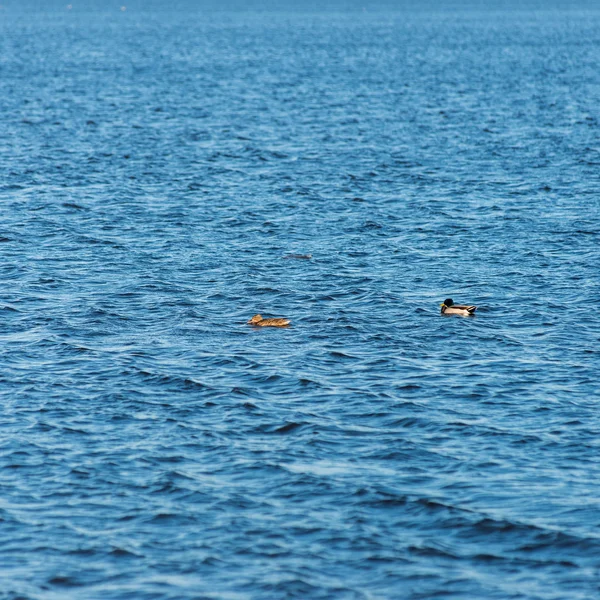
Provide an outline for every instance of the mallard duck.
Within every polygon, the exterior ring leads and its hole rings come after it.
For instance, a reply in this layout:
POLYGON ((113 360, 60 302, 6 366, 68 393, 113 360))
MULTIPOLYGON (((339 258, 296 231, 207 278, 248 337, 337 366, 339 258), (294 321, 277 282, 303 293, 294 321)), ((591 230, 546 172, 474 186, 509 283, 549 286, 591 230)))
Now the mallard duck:
POLYGON ((262 327, 266 326, 275 327, 285 327, 289 325, 291 321, 289 319, 281 318, 263 318, 261 314, 256 314, 246 323, 256 326, 262 327))
POLYGON ((441 314, 446 315, 456 314, 457 315, 468 316, 473 315, 477 308, 476 306, 472 305, 455 305, 452 299, 448 298, 441 305, 441 314))

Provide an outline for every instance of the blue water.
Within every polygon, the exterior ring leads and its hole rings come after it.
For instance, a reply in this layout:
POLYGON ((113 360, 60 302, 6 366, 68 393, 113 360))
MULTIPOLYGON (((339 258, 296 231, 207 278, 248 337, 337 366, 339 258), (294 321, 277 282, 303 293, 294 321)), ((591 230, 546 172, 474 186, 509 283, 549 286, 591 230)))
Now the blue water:
POLYGON ((3 286, 0 301, 0 599, 115 599, 595 599, 600 597, 600 321, 600 12, 568 10, 275 12, 255 11, 79 10, 75 4, 41 11, 9 8, 0 14, 0 264, 3 286), (441 317, 438 304, 447 297, 480 306, 474 318, 441 317), (251 328, 245 321, 259 313, 293 320, 288 329, 251 328))

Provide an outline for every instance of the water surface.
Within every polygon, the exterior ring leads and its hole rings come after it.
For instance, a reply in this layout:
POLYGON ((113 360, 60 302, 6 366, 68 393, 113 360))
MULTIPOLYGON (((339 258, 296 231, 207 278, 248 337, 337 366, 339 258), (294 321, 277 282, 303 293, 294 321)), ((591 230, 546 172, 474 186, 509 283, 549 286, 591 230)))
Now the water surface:
POLYGON ((44 12, 3 12, 0 27, 0 193, 2 418, 0 439, 1 599, 99 599, 402 598, 595 599, 600 585, 599 328, 600 13, 591 11, 270 13, 254 12, 83 11, 76 8, 44 12), (446 297, 480 306, 475 318, 441 318, 438 304, 446 297), (293 319, 289 329, 253 329, 244 323, 255 313, 293 319), (291 254, 312 254, 312 259, 283 258, 291 254))

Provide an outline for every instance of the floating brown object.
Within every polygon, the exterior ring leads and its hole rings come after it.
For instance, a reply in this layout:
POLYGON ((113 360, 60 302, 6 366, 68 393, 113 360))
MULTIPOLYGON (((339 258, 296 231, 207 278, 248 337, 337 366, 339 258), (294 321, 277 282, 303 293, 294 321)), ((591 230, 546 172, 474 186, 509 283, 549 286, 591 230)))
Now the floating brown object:
POLYGON ((263 318, 261 314, 257 314, 252 317, 247 323, 256 326, 263 327, 267 326, 272 327, 285 327, 289 325, 291 321, 289 319, 281 318, 263 318))
POLYGON ((465 316, 469 316, 473 315, 477 308, 476 306, 472 305, 455 305, 452 299, 446 299, 441 305, 441 314, 445 315, 449 315, 454 314, 465 316))

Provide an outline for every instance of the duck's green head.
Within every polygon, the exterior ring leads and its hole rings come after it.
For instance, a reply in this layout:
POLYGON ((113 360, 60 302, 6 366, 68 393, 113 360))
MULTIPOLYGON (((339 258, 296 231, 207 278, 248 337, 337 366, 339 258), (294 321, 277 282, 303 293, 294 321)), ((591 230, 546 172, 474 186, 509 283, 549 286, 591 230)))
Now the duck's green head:
POLYGON ((442 306, 451 307, 454 303, 452 299, 448 298, 449 299, 443 300, 445 301, 441 304, 439 305, 442 306))

